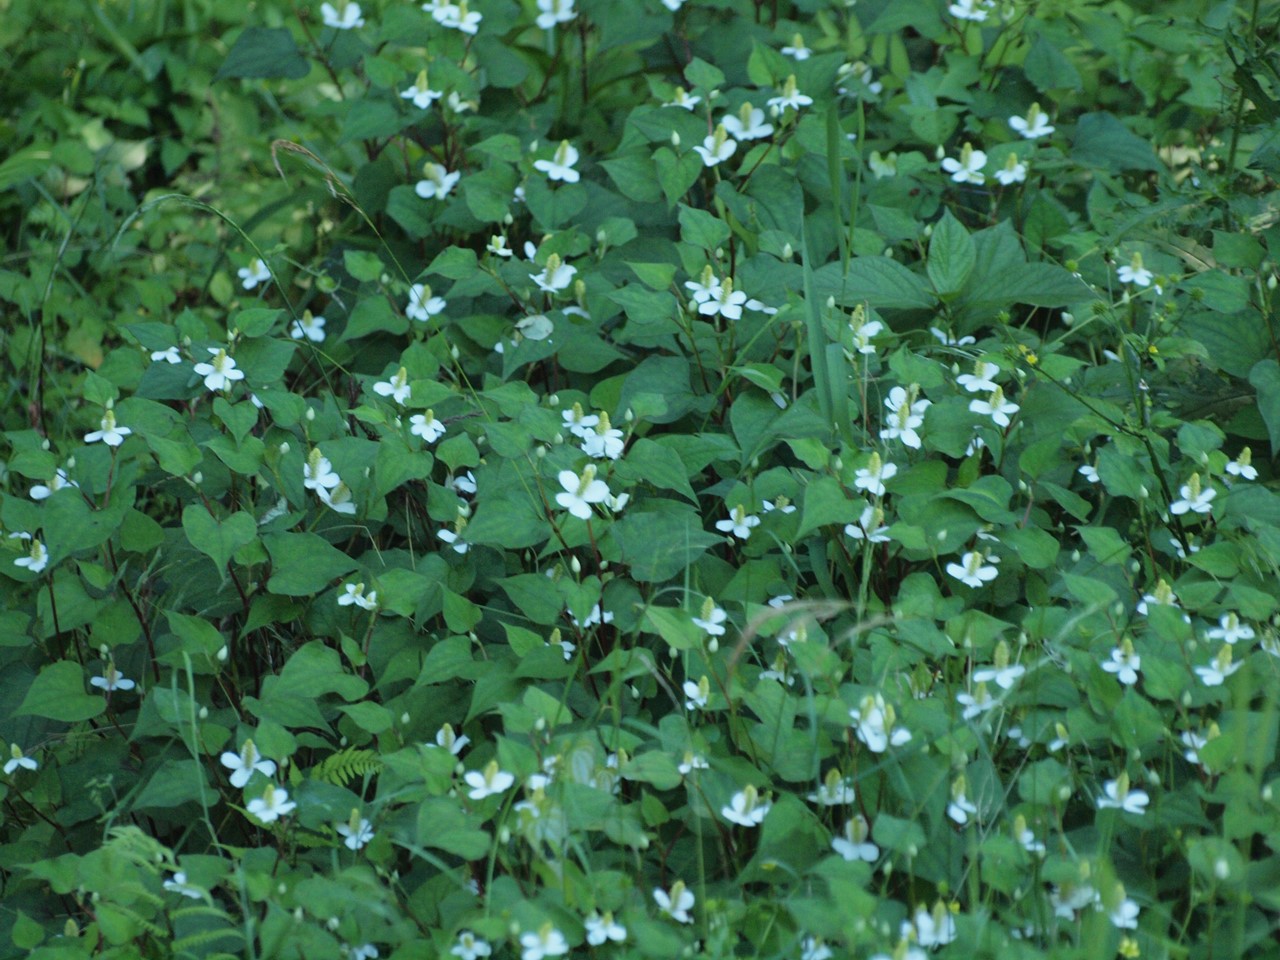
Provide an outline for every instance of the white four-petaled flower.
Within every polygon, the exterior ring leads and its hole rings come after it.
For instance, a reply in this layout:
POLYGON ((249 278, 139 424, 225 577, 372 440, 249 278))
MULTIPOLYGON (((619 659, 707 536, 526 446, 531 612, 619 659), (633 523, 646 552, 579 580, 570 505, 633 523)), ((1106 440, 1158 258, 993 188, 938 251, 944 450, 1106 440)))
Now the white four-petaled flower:
POLYGON ((418 74, 414 84, 404 90, 400 94, 401 98, 411 100, 418 109, 428 109, 434 101, 442 97, 442 91, 433 90, 430 86, 427 69, 423 68, 418 74))
POLYGON ((575 0, 537 0, 537 7, 540 12, 535 21, 538 27, 544 30, 552 30, 556 24, 570 22, 578 15, 574 7, 575 0))
POLYGON ((412 390, 408 378, 407 369, 402 366, 388 381, 378 382, 373 385, 373 391, 380 396, 390 397, 398 404, 404 404, 411 398, 412 390))
POLYGON ((451 172, 443 165, 432 162, 426 162, 423 166, 424 179, 417 182, 414 189, 416 194, 423 199, 444 199, 458 182, 461 176, 461 172, 451 172))
MULTIPOLYGON (((534 167, 547 175, 548 179, 572 183, 579 182, 580 174, 574 167, 579 158, 579 152, 566 140, 560 143, 551 159, 541 159, 534 161, 534 167)), ((540 0, 540 2, 560 2, 560 0, 540 0)), ((572 8, 570 3, 570 14, 574 15, 572 8)))
POLYGON ((292 321, 290 328, 290 336, 294 339, 306 338, 312 342, 319 343, 323 342, 326 336, 325 331, 326 319, 322 316, 315 316, 309 310, 304 312, 303 318, 292 321))
POLYGON ((1130 788, 1130 781, 1127 773, 1121 773, 1116 780, 1106 781, 1104 785, 1104 795, 1099 797, 1096 802, 1099 809, 1118 808, 1127 812, 1140 815, 1144 813, 1150 799, 1149 794, 1142 790, 1130 788))
POLYGON ((1118 279, 1124 283, 1130 283, 1140 287, 1150 286, 1154 278, 1153 272, 1144 267, 1141 252, 1135 252, 1132 257, 1130 263, 1119 267, 1117 271, 1118 279))
POLYGON ((433 410, 429 409, 425 414, 415 414, 410 417, 410 433, 421 437, 428 444, 434 443, 446 433, 446 427, 441 421, 435 418, 433 410))
POLYGON ((349 850, 356 851, 362 848, 373 839, 375 835, 370 820, 358 816, 354 811, 350 822, 338 824, 335 829, 338 834, 344 837, 344 844, 349 850))
POLYGON ((237 272, 243 284, 244 290, 251 290, 260 284, 268 282, 273 278, 270 271, 262 259, 254 259, 249 267, 240 268, 237 272))
POLYGON ((100 422, 101 429, 87 434, 84 439, 87 444, 100 441, 115 448, 123 443, 124 437, 132 433, 131 428, 117 425, 113 409, 106 409, 100 422))
POLYGON ((22 749, 15 743, 10 745, 10 756, 3 766, 4 775, 11 775, 20 768, 35 771, 38 767, 38 762, 33 758, 25 755, 22 749))
POLYGON ((224 349, 210 346, 207 351, 214 357, 211 363, 199 363, 194 365, 194 372, 204 378, 205 387, 210 391, 217 392, 228 388, 232 382, 244 379, 244 372, 236 368, 235 360, 224 349))
POLYGON ((232 785, 238 789, 246 785, 255 771, 269 777, 275 775, 276 765, 273 761, 261 757, 251 739, 246 739, 242 745, 239 752, 227 751, 220 755, 220 763, 232 771, 229 779, 232 785))
POLYGON ((987 154, 980 150, 976 150, 967 142, 963 145, 959 159, 948 157, 944 158, 941 162, 942 169, 951 175, 951 179, 957 183, 968 183, 979 185, 985 183, 985 177, 982 171, 987 161, 987 154))
POLYGON ((328 2, 322 3, 321 8, 324 25, 334 29, 348 30, 362 27, 365 23, 359 3, 349 0, 336 0, 336 6, 328 2))
POLYGON ((1002 387, 996 386, 987 401, 976 399, 971 401, 969 407, 970 412, 985 416, 989 416, 996 425, 1007 428, 1011 423, 1010 416, 1020 411, 1020 406, 1004 398, 1002 387))
POLYGON ((695 145, 694 149, 701 157, 705 167, 714 167, 734 154, 737 145, 736 140, 730 137, 726 124, 723 122, 718 124, 714 131, 706 137, 701 145, 695 145))
POLYGON ((1212 511, 1211 502, 1216 496, 1216 492, 1211 486, 1202 486, 1198 473, 1192 473, 1187 484, 1180 486, 1180 499, 1171 503, 1169 509, 1172 514, 1181 515, 1191 512, 1199 514, 1208 514, 1212 511))
POLYGON ((976 589, 997 578, 999 572, 993 564, 1000 562, 998 557, 989 557, 977 551, 969 551, 962 555, 958 563, 947 564, 946 572, 966 585, 976 589))
POLYGON ((910 391, 900 386, 892 388, 888 397, 885 401, 885 406, 891 415, 887 418, 879 434, 881 440, 899 439, 906 446, 913 449, 920 449, 922 445, 921 437, 917 431, 923 425, 925 412, 932 403, 926 399, 916 399, 918 392, 918 385, 913 384, 910 391))
POLYGON ((759 516, 747 514, 745 508, 741 503, 732 508, 730 518, 723 520, 717 521, 715 525, 717 530, 730 534, 734 538, 745 540, 749 538, 752 529, 761 523, 759 516))
POLYGON ((246 806, 247 811, 261 822, 267 824, 274 822, 281 817, 286 816, 296 808, 297 804, 288 800, 288 791, 282 788, 278 788, 273 784, 268 784, 264 793, 261 797, 250 800, 246 806))
POLYGON ((503 793, 515 783, 515 778, 513 774, 501 770, 496 760, 492 760, 482 771, 470 771, 465 774, 464 779, 466 783, 472 789, 467 793, 472 800, 480 800, 490 796, 503 793))
POLYGON ((587 464, 580 476, 569 470, 560 471, 557 478, 564 490, 556 495, 556 503, 567 510, 578 519, 589 520, 592 515, 591 505, 606 502, 611 495, 606 483, 596 478, 596 467, 592 464, 587 464))
POLYGON ((749 784, 744 790, 737 793, 731 798, 730 802, 721 808, 721 815, 731 822, 744 827, 755 827, 762 823, 772 806, 769 802, 762 800, 755 787, 749 784))
POLYGON ((653 891, 653 897, 661 911, 681 923, 692 923, 692 918, 688 912, 695 905, 695 898, 693 893, 687 889, 683 881, 677 880, 668 891, 658 888, 653 891))
POLYGON ((344 591, 337 601, 339 606, 346 606, 355 605, 367 611, 377 610, 377 590, 372 590, 365 594, 365 583, 346 583, 344 587, 344 591))
POLYGON ((1053 133, 1055 129, 1049 122, 1048 115, 1042 112, 1038 103, 1033 103, 1025 117, 1015 116, 1009 118, 1008 123, 1011 128, 1025 138, 1033 140, 1053 133))
POLYGON ((850 715, 858 738, 874 753, 883 753, 891 746, 902 746, 913 738, 909 730, 896 724, 896 712, 892 706, 887 705, 880 693, 864 696, 857 707, 850 710, 850 715))
POLYGON ((40 573, 47 567, 49 558, 48 550, 38 538, 32 538, 27 555, 13 560, 16 566, 28 569, 32 573, 40 573))
POLYGON ((588 944, 592 946, 600 946, 609 941, 621 943, 625 941, 627 934, 626 928, 615 921, 612 912, 607 911, 602 915, 593 911, 584 921, 584 927, 588 944))

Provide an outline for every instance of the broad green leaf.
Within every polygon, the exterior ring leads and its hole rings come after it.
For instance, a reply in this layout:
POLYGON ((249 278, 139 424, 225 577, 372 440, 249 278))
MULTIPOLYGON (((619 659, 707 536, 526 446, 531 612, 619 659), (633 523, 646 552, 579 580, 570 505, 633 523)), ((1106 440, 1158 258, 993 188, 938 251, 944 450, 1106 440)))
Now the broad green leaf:
POLYGON ((257 535, 257 526, 253 517, 245 512, 236 513, 222 520, 215 519, 202 504, 192 504, 184 509, 182 517, 183 528, 191 545, 209 557, 221 574, 226 568, 235 551, 251 542, 257 535))
POLYGON ((236 78, 274 78, 299 79, 306 76, 310 69, 310 64, 299 49, 290 31, 283 28, 248 27, 242 31, 214 77, 214 81, 236 78))
POLYGON ((961 290, 975 266, 976 256, 973 240, 966 229, 947 211, 934 228, 930 241, 926 263, 927 272, 936 292, 945 299, 961 290))
POLYGON ((84 670, 77 662, 61 660, 43 668, 33 681, 22 702, 14 712, 15 716, 36 716, 58 721, 72 723, 91 719, 102 714, 106 708, 104 696, 86 694, 86 680, 84 670))
POLYGON ((266 586, 273 593, 288 596, 307 596, 316 594, 327 588, 332 581, 356 569, 357 565, 351 558, 331 545, 318 535, 309 533, 265 534, 263 540, 272 562, 272 574, 266 586))

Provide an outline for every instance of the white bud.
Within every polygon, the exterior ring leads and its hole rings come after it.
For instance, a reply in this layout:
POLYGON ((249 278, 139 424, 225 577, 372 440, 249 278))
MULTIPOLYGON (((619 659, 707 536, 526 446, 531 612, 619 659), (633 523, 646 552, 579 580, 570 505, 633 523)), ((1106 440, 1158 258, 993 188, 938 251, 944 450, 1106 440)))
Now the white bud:
POLYGON ((291 449, 290 445, 286 440, 279 445, 279 452, 282 456, 287 454, 291 449))
POLYGON ((498 838, 500 843, 504 845, 509 844, 511 840, 511 832, 509 828, 504 826, 500 829, 498 838))
POLYGON ((681 144, 681 139, 679 133, 674 130, 671 135, 671 142, 673 147, 679 148, 681 144))
POLYGON ((945 150, 943 146, 939 145, 935 151, 935 158, 940 161, 945 158, 945 150))
POLYGON ((1274 274, 1269 277, 1267 281, 1267 285, 1268 289, 1274 291, 1277 287, 1277 278, 1274 274))
POLYGON ((407 726, 411 721, 410 715, 407 711, 403 712, 400 718, 400 722, 402 726, 407 726))
POLYGON ((719 642, 718 638, 713 636, 707 641, 707 648, 710 653, 714 653, 718 651, 719 647, 719 642))
POLYGON ((925 239, 931 238, 933 230, 932 224, 926 224, 924 227, 922 232, 925 239))
POLYGON ((456 361, 460 358, 460 351, 456 345, 450 345, 450 355, 453 360, 456 361))
POLYGON ((794 256, 794 251, 790 242, 785 244, 781 254, 783 260, 788 262, 792 260, 794 256))
POLYGON ((326 922, 326 927, 331 931, 336 931, 340 925, 340 921, 338 917, 332 915, 326 922))
POLYGON ((1019 478, 1018 485, 1019 491, 1025 493, 1027 492, 1029 488, 1025 481, 1019 478))
POLYGON ((299 906, 294 909, 293 916, 295 923, 302 923, 304 918, 304 914, 301 906, 299 906))
POLYGON ((534 724, 534 729, 538 732, 543 732, 546 728, 546 721, 544 717, 538 717, 534 724))
POLYGON ((835 308, 836 303, 835 299, 833 295, 829 295, 826 301, 826 306, 829 310, 835 308))
POLYGON ((223 645, 217 652, 216 656, 219 662, 226 662, 229 655, 229 651, 227 646, 223 645))
POLYGON ((1081 553, 1077 548, 1071 552, 1071 559, 1073 563, 1078 563, 1081 558, 1081 553))
POLYGON ((198 716, 200 720, 207 720, 209 715, 208 707, 202 706, 198 712, 198 716))
POLYGON ((556 407, 559 406, 560 400, 558 394, 551 394, 547 399, 548 405, 552 407, 556 407))
POLYGON ((196 471, 192 476, 192 480, 193 484, 198 485, 202 483, 203 479, 203 475, 201 471, 196 471))
POLYGON ((572 556, 570 563, 570 568, 574 575, 577 576, 581 574, 582 569, 580 561, 577 556, 572 556))
POLYGON ((1061 318, 1064 325, 1069 327, 1073 325, 1075 321, 1075 317, 1072 313, 1064 311, 1061 315, 1061 318))
POLYGON ((52 448, 50 442, 46 437, 41 443, 41 449, 47 452, 52 448))
POLYGON ((1149 498, 1149 492, 1145 485, 1141 485, 1138 492, 1140 499, 1145 499, 1149 498))
POLYGON ((1064 784, 1059 787, 1057 791, 1057 797, 1060 802, 1065 802, 1071 798, 1072 790, 1070 786, 1064 784))
POLYGON ((1225 857, 1219 857, 1214 864, 1214 874, 1217 879, 1226 881, 1229 877, 1231 872, 1229 863, 1225 857))

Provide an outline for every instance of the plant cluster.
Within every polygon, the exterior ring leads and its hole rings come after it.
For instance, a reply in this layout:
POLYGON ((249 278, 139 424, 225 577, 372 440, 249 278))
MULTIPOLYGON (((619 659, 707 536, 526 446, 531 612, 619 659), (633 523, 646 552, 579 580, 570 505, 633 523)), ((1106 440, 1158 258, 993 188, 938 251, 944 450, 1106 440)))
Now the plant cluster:
POLYGON ((1280 350, 1273 327, 1280 98, 1269 40, 1280 21, 1276 3, 1036 3, 947 0, 476 0, 231 4, 191 1, 146 10, 94 4, 92 21, 63 30, 54 4, 5 14, 15 56, 4 119, 15 148, 0 166, 11 251, 0 270, 7 380, 0 501, 0 675, 2 933, 17 957, 697 958, 1190 957, 1270 955, 1278 923, 1277 675, 1280 670, 1280 504, 1269 454, 1280 444, 1280 350))

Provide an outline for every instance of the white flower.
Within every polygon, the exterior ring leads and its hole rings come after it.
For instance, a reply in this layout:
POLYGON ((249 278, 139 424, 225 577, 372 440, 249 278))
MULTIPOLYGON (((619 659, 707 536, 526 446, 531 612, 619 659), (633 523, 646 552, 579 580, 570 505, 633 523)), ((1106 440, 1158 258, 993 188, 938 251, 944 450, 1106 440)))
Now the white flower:
POLYGON ((1114 926, 1119 929, 1137 929, 1140 907, 1130 898, 1123 898, 1109 913, 1109 917, 1114 926))
POLYGON ((322 486, 316 490, 318 498, 328 507, 338 513, 346 515, 355 515, 356 507, 350 488, 344 483, 340 482, 337 486, 331 489, 322 486))
POLYGON ((336 826, 336 832, 345 838, 344 845, 350 850, 355 851, 361 849, 375 837, 370 820, 357 816, 353 810, 353 817, 349 823, 341 823, 336 826))
POLYGON ((695 898, 693 893, 687 889, 683 881, 677 880, 672 886, 669 892, 657 887, 653 892, 654 899, 661 911, 681 923, 691 923, 692 919, 688 912, 695 905, 695 898))
POLYGON ((792 503, 784 496, 779 496, 773 501, 766 500, 762 502, 762 508, 766 514, 771 512, 778 511, 783 514, 788 514, 795 513, 797 509, 796 505, 792 503))
POLYGON ((231 770, 230 783, 237 789, 242 788, 247 784, 255 771, 269 777, 275 775, 276 765, 272 760, 261 758, 252 740, 246 739, 242 745, 238 753, 230 751, 224 752, 220 757, 221 764, 231 770))
POLYGON ((1033 103, 1030 108, 1025 118, 1020 116, 1013 116, 1008 119, 1009 126, 1023 137, 1032 140, 1051 134, 1055 129, 1049 122, 1048 116, 1042 112, 1038 103, 1033 103))
POLYGON ((570 617, 576 627, 582 629, 586 629, 592 626, 612 623, 614 619, 614 614, 610 611, 603 611, 601 603, 596 603, 585 619, 581 623, 570 611, 570 617))
POLYGON ((988 557, 977 551, 969 551, 962 555, 959 563, 951 563, 947 565, 946 572, 951 576, 959 580, 971 588, 976 589, 997 578, 999 572, 993 564, 1000 562, 998 557, 988 557))
POLYGON ((690 95, 681 87, 677 87, 671 100, 663 103, 663 107, 676 107, 692 111, 697 104, 701 102, 702 97, 695 95, 690 95))
MULTIPOLYGON (((578 171, 573 168, 579 158, 579 152, 565 140, 558 146, 552 159, 541 159, 534 162, 535 169, 544 172, 550 180, 557 180, 575 184, 580 178, 578 171)), ((539 0, 539 4, 557 4, 565 2, 565 0, 539 0)), ((570 19, 577 14, 572 9, 572 0, 568 0, 570 19)))
MULTIPOLYGON (((1163 605, 1178 608, 1180 605, 1176 596, 1169 584, 1164 579, 1159 579, 1156 586, 1152 592, 1143 595, 1142 599, 1136 606, 1137 613, 1148 616, 1151 605, 1163 605)), ((1185 614, 1184 619, 1190 620, 1185 614)))
POLYGON ((286 816, 296 808, 297 804, 288 800, 288 793, 285 789, 276 787, 272 784, 268 784, 266 790, 262 796, 249 801, 246 808, 249 813, 265 824, 272 823, 281 817, 286 816))
POLYGON ((542 292, 555 293, 565 289, 571 285, 578 269, 563 262, 558 254, 551 254, 547 259, 545 268, 541 273, 529 275, 542 292))
POLYGON ((40 573, 47 567, 49 558, 48 551, 39 539, 33 537, 27 556, 15 559, 14 564, 20 567, 29 569, 31 573, 40 573))
POLYGON ((486 251, 494 255, 505 258, 512 257, 514 253, 507 245, 507 238, 501 235, 492 235, 486 247, 486 251))
POLYGON ((682 761, 678 766, 678 770, 682 775, 687 776, 695 769, 708 769, 709 765, 705 758, 690 751, 686 751, 682 761))
POLYGON ((957 695, 957 702, 964 707, 962 714, 962 719, 969 720, 976 718, 998 705, 999 701, 992 696, 985 682, 979 682, 976 686, 974 693, 962 692, 957 695))
POLYGON ((749 784, 744 790, 737 793, 732 797, 729 803, 721 808, 721 815, 734 824, 746 827, 760 826, 771 808, 771 803, 761 800, 755 787, 749 784))
POLYGON ((1211 663, 1207 665, 1193 667, 1194 671, 1206 687, 1221 686, 1226 679, 1241 668, 1242 662, 1233 662, 1232 647, 1225 644, 1211 663))
POLYGON ((206 388, 211 391, 217 392, 228 388, 232 382, 244 379, 243 371, 236 369, 235 361, 223 348, 209 347, 208 352, 214 356, 212 363, 199 363, 194 365, 194 372, 198 375, 203 377, 206 388))
POLYGON ((739 504, 732 509, 730 518, 715 522, 716 529, 722 532, 729 533, 732 537, 742 540, 748 539, 752 529, 760 524, 760 517, 747 514, 743 505, 739 504))
POLYGON ((872 150, 868 158, 868 166, 876 179, 893 178, 897 173, 897 153, 892 151, 882 156, 879 151, 872 150))
POLYGON ((465 517, 459 515, 452 530, 445 528, 438 531, 437 538, 449 545, 454 552, 460 555, 464 555, 468 552, 470 545, 462 539, 462 532, 465 528, 467 522, 465 517))
POLYGON ((966 825, 972 817, 978 813, 977 808, 966 795, 967 786, 966 779, 962 773, 953 783, 951 790, 951 799, 947 809, 948 816, 959 825, 966 825))
POLYGON ((976 399, 971 401, 969 407, 970 412, 985 416, 989 416, 996 425, 1007 428, 1010 424, 1010 415, 1018 413, 1020 406, 1005 399, 1002 388, 998 386, 992 392, 989 399, 985 401, 976 399))
POLYGON ((1230 612, 1222 616, 1219 621, 1220 626, 1208 629, 1205 633, 1206 639, 1221 640, 1228 644, 1234 644, 1241 640, 1252 641, 1256 635, 1252 627, 1242 623, 1236 613, 1230 612))
POLYGON ((424 179, 417 182, 414 189, 416 194, 423 199, 444 199, 458 182, 461 176, 461 172, 450 172, 443 165, 432 162, 426 162, 423 166, 424 179))
POLYGON ((326 336, 325 331, 326 319, 322 316, 315 316, 308 310, 301 319, 295 320, 290 324, 290 336, 294 339, 300 339, 305 338, 316 343, 324 342, 326 336))
POLYGON ((892 415, 880 431, 879 436, 882 440, 900 439, 904 446, 914 449, 921 449, 922 441, 917 431, 923 424, 925 412, 932 403, 926 399, 914 400, 918 390, 918 385, 913 384, 910 392, 900 386, 893 387, 884 405, 892 415))
POLYGON ((683 693, 687 698, 685 706, 688 711, 707 707, 710 695, 710 683, 708 678, 704 675, 696 682, 687 679, 682 686, 683 693))
POLYGON ((425 414, 416 414, 410 417, 410 433, 422 437, 427 444, 433 443, 446 434, 446 428, 442 422, 435 418, 433 410, 428 409, 425 414))
POLYGON ((845 823, 842 836, 834 838, 831 844, 833 851, 847 861, 859 860, 873 864, 879 857, 880 853, 878 846, 869 841, 870 828, 865 818, 861 814, 857 814, 845 823))
POLYGON ((345 943, 341 946, 346 960, 376 960, 379 956, 379 952, 376 946, 371 943, 366 943, 358 947, 351 947, 345 943))
POLYGON ((764 138, 769 136, 774 132, 771 124, 765 122, 765 115, 762 109, 753 107, 750 103, 744 103, 736 115, 728 114, 723 118, 722 123, 727 133, 737 141, 741 141, 764 138))
POLYGON ((447 484, 460 495, 474 495, 477 491, 476 479, 471 471, 464 473, 451 478, 447 484))
POLYGON ((833 768, 828 771, 826 776, 816 791, 810 793, 807 798, 810 802, 825 806, 847 805, 853 803, 856 795, 853 783, 847 778, 841 776, 838 769, 833 768))
POLYGON ((479 12, 469 11, 468 0, 460 0, 457 4, 449 3, 441 5, 438 1, 432 11, 433 17, 444 27, 458 30, 472 36, 476 35, 482 16, 479 12))
POLYGON ((855 327, 855 323, 860 313, 850 320, 850 326, 852 337, 852 344, 854 351, 860 354, 869 356, 876 354, 876 348, 871 341, 882 333, 884 329, 883 323, 877 320, 868 320, 864 317, 855 327))
POLYGON ((568 952, 569 946, 564 936, 549 922, 545 922, 536 933, 532 931, 523 933, 520 938, 522 950, 522 960, 543 960, 547 957, 560 956, 568 952))
POLYGON ((585 919, 584 926, 588 944, 592 946, 599 946, 611 941, 620 943, 625 941, 627 934, 626 928, 615 922, 612 912, 606 911, 603 915, 594 912, 585 919))
POLYGON ((337 0, 337 7, 330 3, 326 2, 321 5, 321 9, 324 25, 336 29, 347 30, 364 26, 365 22, 361 15, 361 8, 359 4, 350 0, 337 0))
POLYGON ((581 439, 585 439, 600 422, 599 416, 592 414, 585 414, 580 403, 575 402, 571 410, 562 411, 562 421, 570 433, 581 439))
POLYGON ((38 762, 33 758, 25 755, 21 748, 16 744, 10 744, 10 757, 3 766, 4 775, 11 775, 20 768, 35 771, 38 767, 38 762))
POLYGON ((857 736, 871 752, 880 753, 885 752, 889 746, 901 746, 913 739, 910 731, 902 727, 896 726, 896 713, 892 707, 887 705, 880 694, 865 695, 860 702, 859 707, 851 709, 850 714, 857 736))
POLYGON ((237 272, 243 283, 244 290, 250 290, 262 283, 271 281, 271 273, 262 259, 254 259, 249 267, 241 268, 237 272))
POLYGON ((705 167, 713 167, 732 156, 736 150, 737 142, 729 136, 726 124, 722 122, 718 124, 713 133, 707 136, 701 145, 695 145, 694 149, 702 158, 705 167))
POLYGON ((364 583, 346 583, 344 587, 344 592, 338 599, 338 606, 345 606, 356 605, 367 611, 377 610, 377 591, 371 591, 366 595, 364 591, 365 587, 364 583))
POLYGON ((979 186, 986 181, 982 171, 987 161, 987 154, 980 150, 975 150, 970 143, 966 142, 963 147, 959 159, 947 157, 942 160, 941 164, 944 171, 950 174, 953 181, 959 183, 971 183, 979 186))
POLYGON ((993 0, 956 0, 948 6, 948 12, 958 19, 979 22, 984 22, 995 5, 993 0))
POLYGON ((890 538, 888 534, 889 527, 884 524, 885 515, 883 509, 868 503, 864 508, 857 523, 847 524, 844 529, 844 533, 851 538, 859 540, 865 539, 871 543, 882 543, 889 542, 890 538))
POLYGON ((135 681, 127 678, 117 670, 113 662, 109 661, 105 667, 103 676, 90 678, 89 682, 91 686, 101 689, 106 692, 112 692, 116 690, 126 691, 134 689, 136 685, 135 681))
POLYGON ((100 440, 109 446, 116 447, 123 443, 124 437, 132 433, 131 428, 117 425, 113 409, 106 409, 100 422, 101 429, 87 434, 84 439, 86 443, 92 443, 100 440))
POLYGON ((803 94, 797 89, 796 78, 794 74, 788 76, 781 95, 768 99, 767 105, 780 111, 787 109, 798 110, 802 107, 812 105, 813 101, 812 97, 803 94))
POLYGON ((442 91, 433 90, 429 85, 428 72, 425 68, 419 72, 414 84, 400 93, 401 98, 411 100, 418 109, 428 109, 434 101, 442 97, 442 91))
POLYGON ((561 471, 557 477, 564 491, 556 495, 556 501, 559 506, 569 510, 570 514, 580 519, 589 520, 592 515, 591 504, 606 502, 611 495, 605 482, 596 478, 596 467, 592 464, 587 464, 580 476, 569 470, 561 471))
POLYGON ((716 606, 714 601, 710 596, 704 600, 701 610, 701 616, 693 618, 693 623, 712 636, 723 636, 727 630, 723 625, 727 618, 727 613, 722 609, 716 606))
POLYGON ((897 475, 897 466, 890 462, 882 462, 878 454, 873 452, 867 467, 855 470, 855 488, 866 490, 873 496, 882 496, 887 492, 883 482, 897 475))
POLYGON ((1198 473, 1192 473, 1188 483, 1180 487, 1181 499, 1171 503, 1169 509, 1172 514, 1181 515, 1191 512, 1202 514, 1208 514, 1212 511, 1211 502, 1216 496, 1216 491, 1211 487, 1202 487, 1198 473))
POLYGON ((1050 892, 1049 901, 1054 910, 1055 916, 1068 920, 1074 920, 1076 911, 1099 903, 1100 897, 1096 890, 1090 885, 1082 883, 1077 885, 1068 885, 1065 890, 1054 887, 1050 892))
POLYGON ((909 930, 914 929, 916 942, 922 947, 929 948, 946 945, 954 940, 957 935, 955 919, 945 903, 938 901, 931 912, 922 907, 917 908, 913 920, 904 922, 901 935, 907 936, 909 930))
POLYGON ((469 737, 457 734, 450 724, 446 723, 436 732, 435 743, 426 745, 438 747, 448 750, 452 755, 457 756, 470 742, 469 737))
POLYGON ((976 344, 976 339, 972 336, 965 336, 957 338, 948 331, 932 326, 929 329, 930 333, 944 346, 964 346, 976 344))
POLYGON ((1248 480, 1256 480, 1259 472, 1251 464, 1251 451, 1250 447, 1244 447, 1237 459, 1228 462, 1225 468, 1227 473, 1248 480))
POLYGON ((1104 785, 1104 796, 1099 797, 1096 802, 1099 809, 1118 808, 1127 812, 1140 815, 1144 813, 1150 799, 1149 795, 1144 791, 1130 788, 1130 782, 1127 773, 1123 773, 1115 780, 1107 781, 1104 785))
POLYGON ((1009 664, 1009 653, 1008 646, 1004 641, 1000 641, 997 645, 994 655, 994 666, 978 668, 973 671, 972 680, 976 683, 985 683, 993 681, 1003 690, 1010 690, 1026 672, 1025 666, 1018 664, 1009 664))
POLYGON ((398 404, 405 404, 411 397, 411 386, 408 381, 407 370, 403 365, 388 381, 374 383, 372 388, 375 393, 384 397, 390 397, 398 404))
POLYGON ((583 434, 581 448, 586 455, 595 459, 618 459, 622 454, 625 444, 625 439, 622 431, 611 426, 607 415, 601 415, 597 426, 583 434))
POLYGON ((1150 286, 1154 278, 1154 273, 1143 266, 1143 259, 1141 253, 1135 251, 1129 264, 1120 266, 1117 271, 1117 278, 1124 283, 1131 283, 1140 287, 1150 286))
POLYGON ((957 384, 970 393, 993 392, 999 385, 992 379, 1001 372, 999 366, 993 363, 979 360, 975 362, 973 374, 961 374, 956 379, 957 384))
POLYGON ((179 364, 182 358, 178 350, 177 346, 171 346, 163 350, 154 351, 150 353, 150 357, 151 361, 156 362, 162 361, 171 364, 179 364))
POLYGON ((341 481, 338 475, 333 470, 331 462, 323 456, 318 448, 313 448, 307 460, 304 464, 304 488, 313 490, 326 489, 331 489, 339 485, 341 481))
POLYGON ((433 295, 431 287, 424 284, 413 284, 409 292, 409 300, 405 310, 406 316, 410 319, 423 322, 440 313, 446 308, 447 304, 443 298, 433 295))
POLYGON ((875 99, 883 90, 883 84, 875 80, 872 68, 862 61, 842 64, 837 73, 837 92, 843 96, 865 97, 869 99, 875 99), (842 83, 850 77, 855 78, 859 83, 859 88, 852 91, 842 83))
POLYGON ((1111 651, 1109 660, 1102 664, 1104 671, 1114 674, 1123 685, 1132 685, 1136 683, 1141 665, 1141 659, 1134 649, 1131 640, 1127 637, 1122 640, 1121 644, 1111 651))
POLYGON ((489 957, 492 952, 492 948, 488 942, 477 937, 469 931, 463 931, 458 936, 458 943, 452 947, 450 953, 464 960, 480 960, 480 958, 489 957))
POLYGON ((783 55, 788 56, 798 61, 806 60, 812 55, 812 51, 806 46, 803 36, 798 33, 794 34, 790 45, 782 47, 780 51, 783 55))
POLYGON ((719 315, 731 320, 741 319, 743 306, 749 304, 746 293, 734 289, 732 278, 727 277, 712 290, 710 297, 699 303, 698 308, 699 314, 707 316, 719 315))
POLYGON ((577 12, 574 8, 574 0, 537 0, 537 8, 541 11, 535 21, 538 27, 544 30, 552 30, 556 24, 570 22, 577 16, 577 12))
POLYGON ((1100 479, 1096 466, 1085 464, 1080 467, 1077 472, 1085 477, 1086 481, 1090 483, 1098 483, 1100 479))
POLYGON ((467 785, 471 787, 468 796, 474 800, 480 800, 490 796, 503 793, 515 783, 515 776, 500 769, 496 760, 492 760, 483 771, 470 771, 465 774, 464 779, 467 785))
POLYGON ((203 894, 201 890, 188 884, 185 872, 179 871, 173 874, 171 878, 163 881, 162 886, 166 891, 173 892, 192 899, 203 899, 203 894))
POLYGON ((1001 185, 1008 186, 1025 181, 1027 173, 1027 166, 1020 161, 1016 155, 1011 153, 1007 157, 1005 166, 996 171, 995 176, 1001 185))

